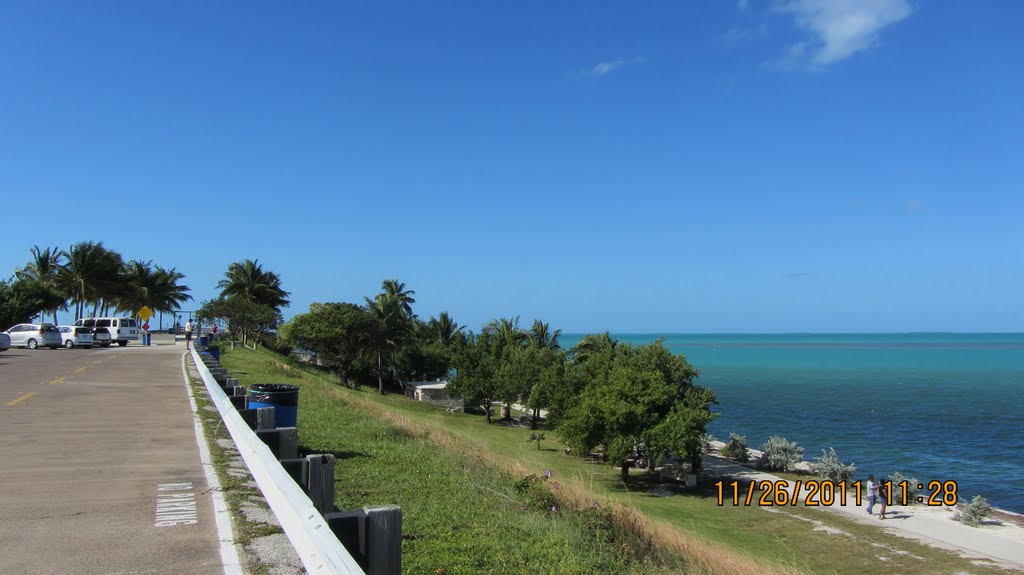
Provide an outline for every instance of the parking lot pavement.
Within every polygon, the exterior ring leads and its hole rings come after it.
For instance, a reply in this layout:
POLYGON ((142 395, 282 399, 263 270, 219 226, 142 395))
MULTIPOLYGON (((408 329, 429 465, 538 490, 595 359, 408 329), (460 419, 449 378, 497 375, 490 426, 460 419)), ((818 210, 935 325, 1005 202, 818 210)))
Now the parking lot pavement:
POLYGON ((102 349, 12 350, 0 353, 0 504, 0 574, 223 573, 211 499, 199 458, 192 413, 180 368, 184 346, 132 346, 102 349))

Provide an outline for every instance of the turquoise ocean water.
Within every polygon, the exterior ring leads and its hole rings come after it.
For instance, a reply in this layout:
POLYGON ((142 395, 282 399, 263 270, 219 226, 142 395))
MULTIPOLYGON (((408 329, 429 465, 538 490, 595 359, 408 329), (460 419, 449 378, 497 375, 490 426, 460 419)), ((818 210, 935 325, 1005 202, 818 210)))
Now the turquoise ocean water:
MULTIPOLYGON (((700 384, 711 387, 719 397, 721 417, 709 427, 718 439, 727 439, 730 432, 746 435, 749 447, 756 448, 771 435, 783 436, 805 448, 805 457, 810 460, 825 448, 834 447, 844 462, 856 464, 858 477, 889 475, 896 470, 923 481, 957 480, 961 499, 983 494, 993 506, 1024 513, 1024 334, 744 335, 612 334, 619 341, 641 345, 662 336, 671 351, 682 354, 701 371, 700 384)), ((562 335, 560 344, 568 350, 580 339, 579 333, 562 335)))

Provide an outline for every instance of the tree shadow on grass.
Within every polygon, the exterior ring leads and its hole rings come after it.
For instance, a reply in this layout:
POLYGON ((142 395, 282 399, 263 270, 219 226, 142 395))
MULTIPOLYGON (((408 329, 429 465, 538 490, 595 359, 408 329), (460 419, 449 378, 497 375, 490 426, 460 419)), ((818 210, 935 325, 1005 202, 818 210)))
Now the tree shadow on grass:
POLYGON ((703 499, 712 498, 717 498, 718 492, 714 484, 715 479, 710 478, 704 479, 697 487, 688 487, 681 481, 666 476, 662 477, 657 473, 648 473, 644 471, 631 470, 628 482, 622 482, 616 469, 610 468, 614 473, 614 479, 609 482, 608 488, 614 492, 643 494, 654 497, 681 496, 703 499))

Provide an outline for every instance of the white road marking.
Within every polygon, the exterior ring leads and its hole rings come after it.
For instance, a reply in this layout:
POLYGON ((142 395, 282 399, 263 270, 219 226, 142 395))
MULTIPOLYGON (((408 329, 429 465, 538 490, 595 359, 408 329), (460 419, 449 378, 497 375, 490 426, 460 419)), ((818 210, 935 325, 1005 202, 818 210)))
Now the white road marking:
POLYGON ((156 503, 155 527, 170 527, 182 525, 196 525, 198 521, 198 516, 193 485, 190 481, 185 483, 172 483, 158 484, 157 489, 158 493, 156 503))

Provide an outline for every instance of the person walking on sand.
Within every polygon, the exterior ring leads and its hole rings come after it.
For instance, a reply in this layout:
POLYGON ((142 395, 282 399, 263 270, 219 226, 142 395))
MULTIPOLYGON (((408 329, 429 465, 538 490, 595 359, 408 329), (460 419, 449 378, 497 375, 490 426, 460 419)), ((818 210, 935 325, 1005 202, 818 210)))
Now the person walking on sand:
POLYGON ((872 510, 876 502, 876 487, 873 475, 869 475, 866 490, 867 488, 867 497, 868 503, 866 511, 869 515, 873 514, 872 510))
POLYGON ((185 330, 186 350, 190 350, 190 344, 192 336, 192 332, 193 328, 191 318, 185 323, 185 330))

